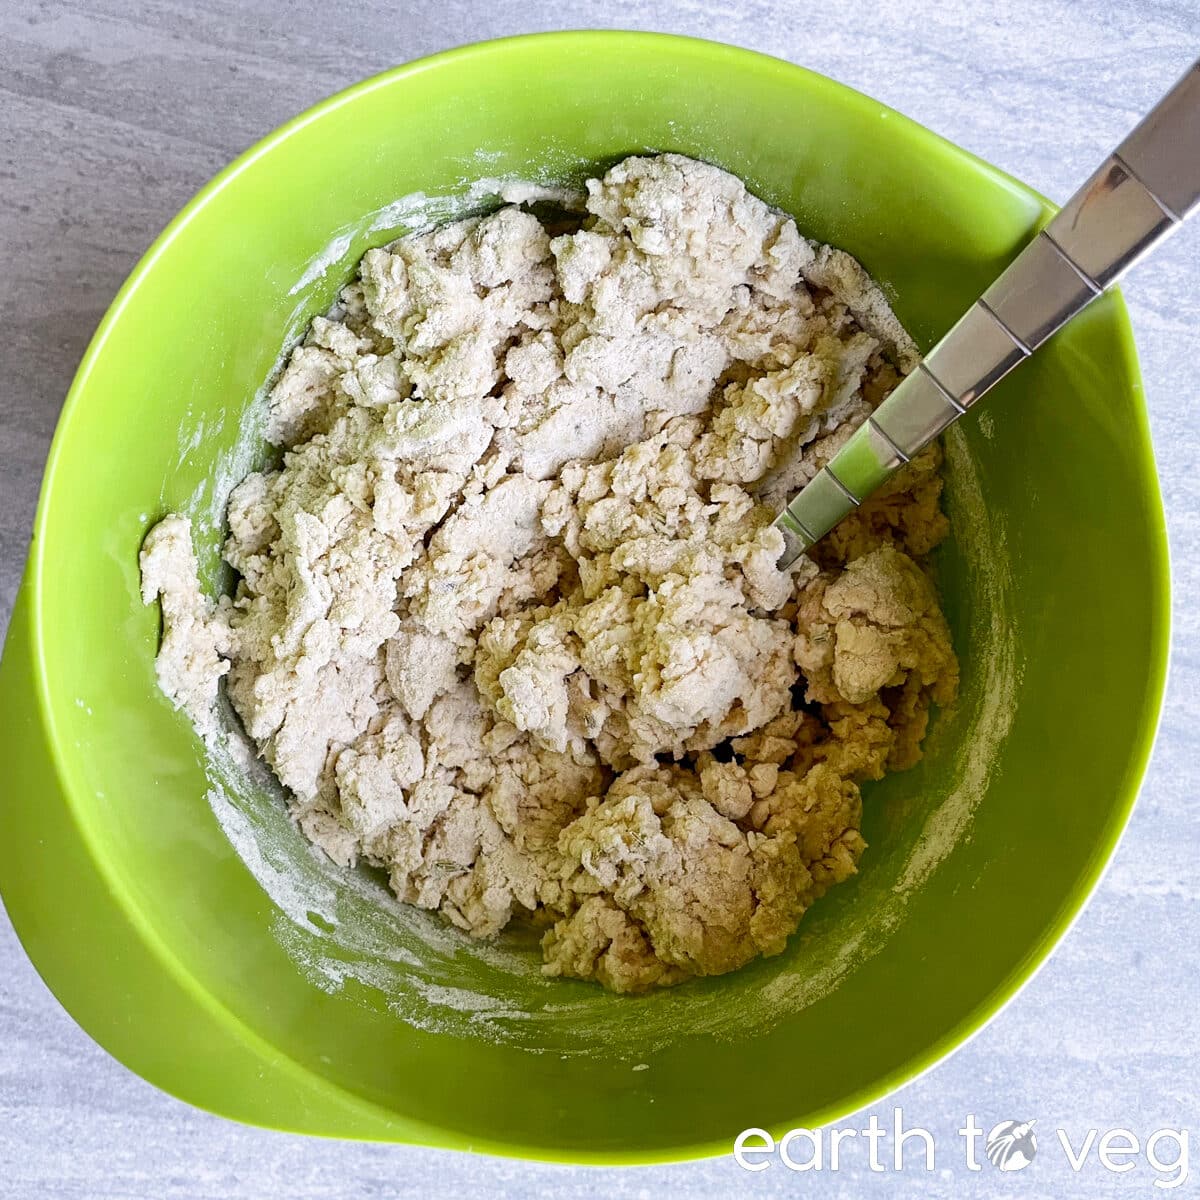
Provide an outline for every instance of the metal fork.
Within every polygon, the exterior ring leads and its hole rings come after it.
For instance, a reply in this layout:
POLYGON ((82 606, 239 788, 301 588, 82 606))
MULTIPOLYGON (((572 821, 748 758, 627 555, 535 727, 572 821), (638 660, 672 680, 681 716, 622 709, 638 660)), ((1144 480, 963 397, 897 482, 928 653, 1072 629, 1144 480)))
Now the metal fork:
POLYGON ((1129 267, 1178 228, 1200 203, 1200 63, 1199 59, 918 365, 897 387, 820 472, 790 502, 774 523, 786 537, 780 568, 792 563, 1058 330, 1119 279, 1129 267))

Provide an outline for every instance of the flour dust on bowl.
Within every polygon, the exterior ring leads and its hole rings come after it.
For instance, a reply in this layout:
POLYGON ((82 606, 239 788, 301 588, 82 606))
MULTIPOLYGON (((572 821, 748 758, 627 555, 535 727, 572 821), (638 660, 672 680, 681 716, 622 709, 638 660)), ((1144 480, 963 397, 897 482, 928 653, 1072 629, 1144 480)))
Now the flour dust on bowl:
POLYGON ((673 152, 724 167, 816 241, 841 247, 863 262, 921 348, 931 344, 1045 221, 1049 208, 1027 189, 870 100, 786 63, 727 47, 651 34, 548 34, 465 48, 388 73, 320 105, 242 157, 177 218, 129 280, 86 353, 52 448, 27 574, 5 647, 0 705, 8 759, 10 834, 0 855, 3 898, 31 958, 64 1005, 108 1051, 162 1088, 230 1117, 293 1130, 580 1161, 633 1162, 722 1153, 749 1123, 778 1130, 833 1120, 911 1077, 965 1038, 1002 1004, 1047 954, 1096 881, 1130 810, 1156 721, 1165 655, 1167 586, 1163 528, 1132 343, 1120 297, 1102 299, 1001 390, 985 418, 965 420, 946 442, 946 507, 954 533, 935 555, 939 586, 962 672, 958 699, 936 717, 920 765, 865 787, 860 872, 812 906, 784 952, 725 975, 633 997, 542 975, 535 939, 472 943, 435 916, 389 900, 381 878, 332 866, 288 819, 278 784, 235 735, 202 742, 156 688, 157 615, 140 603, 136 553, 150 526, 170 511, 190 517, 206 591, 227 588, 220 557, 227 491, 267 458, 260 393, 296 339, 330 305, 364 253, 419 226, 495 207, 508 180, 571 190, 631 154, 673 152))

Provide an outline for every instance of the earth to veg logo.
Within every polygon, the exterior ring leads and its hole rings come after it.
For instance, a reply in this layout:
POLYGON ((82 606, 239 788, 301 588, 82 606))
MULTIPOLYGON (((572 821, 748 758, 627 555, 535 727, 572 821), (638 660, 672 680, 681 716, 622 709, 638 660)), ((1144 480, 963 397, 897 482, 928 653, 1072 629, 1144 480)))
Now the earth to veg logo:
MULTIPOLYGON (((872 1113, 864 1129, 829 1127, 819 1129, 793 1128, 778 1139, 763 1128, 745 1128, 734 1141, 733 1158, 741 1169, 755 1173, 778 1165, 792 1172, 837 1171, 856 1157, 853 1166, 875 1172, 914 1170, 930 1171, 956 1163, 970 1172, 995 1171, 1008 1173, 1029 1169, 1040 1153, 1036 1119, 1005 1119, 986 1127, 969 1113, 949 1146, 939 1146, 930 1130, 905 1124, 902 1108, 895 1108, 890 1130, 872 1113)), ((1088 1129, 1081 1134, 1059 1126, 1049 1133, 1042 1127, 1042 1160, 1055 1157, 1060 1172, 1064 1166, 1074 1173, 1102 1170, 1116 1175, 1136 1171, 1156 1188, 1172 1190, 1189 1181, 1189 1131, 1184 1128, 1159 1128, 1143 1136, 1128 1128, 1088 1129)))
POLYGON ((1032 1129, 1036 1121, 1020 1122, 1010 1120, 1001 1122, 992 1128, 988 1135, 985 1147, 987 1158, 1002 1171, 1013 1171, 1022 1169, 1032 1162, 1037 1152, 1037 1141, 1032 1129))

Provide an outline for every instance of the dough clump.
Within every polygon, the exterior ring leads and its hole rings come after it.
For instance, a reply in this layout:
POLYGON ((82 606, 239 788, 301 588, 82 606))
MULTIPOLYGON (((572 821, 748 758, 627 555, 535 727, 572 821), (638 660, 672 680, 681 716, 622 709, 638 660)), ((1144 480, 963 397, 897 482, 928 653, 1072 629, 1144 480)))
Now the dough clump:
POLYGON ((201 595, 187 520, 172 515, 150 533, 142 553, 144 599, 162 598, 165 631, 157 668, 163 690, 207 729, 220 678, 245 728, 292 797, 294 819, 337 862, 381 865, 400 899, 439 912, 470 935, 491 938, 518 916, 543 926, 544 971, 630 992, 734 970, 758 955, 779 953, 810 903, 854 872, 862 851, 860 783, 916 761, 931 704, 953 699, 958 664, 923 558, 946 533, 937 450, 924 454, 789 573, 775 569, 783 541, 771 523, 780 500, 814 474, 916 360, 914 347, 857 261, 811 241, 725 171, 675 155, 627 159, 587 186, 586 210, 562 233, 514 204, 369 251, 329 317, 316 319, 271 392, 268 424, 282 463, 246 478, 231 494, 224 556, 240 577, 234 594, 214 606, 201 595))

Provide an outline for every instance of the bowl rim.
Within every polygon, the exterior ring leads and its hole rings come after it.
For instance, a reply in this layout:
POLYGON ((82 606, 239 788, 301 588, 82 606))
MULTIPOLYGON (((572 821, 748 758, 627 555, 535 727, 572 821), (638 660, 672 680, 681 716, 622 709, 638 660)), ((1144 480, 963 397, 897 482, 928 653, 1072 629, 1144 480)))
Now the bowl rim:
MULTIPOLYGON (((59 460, 90 375, 124 309, 165 250, 204 207, 254 163, 308 125, 374 91, 427 71, 505 53, 515 44, 541 43, 549 53, 571 46, 616 53, 634 44, 752 64, 756 69, 803 76, 810 87, 844 106, 886 116, 925 152, 942 155, 1029 198, 1041 207, 1043 223, 1057 210, 1052 203, 1019 180, 885 104, 816 71, 769 54, 721 42, 676 34, 622 30, 579 29, 515 35, 457 46, 388 69, 330 95, 265 135, 210 179, 169 222, 137 262, 106 309, 81 358, 59 415, 47 455, 34 521, 25 581, 36 715, 46 735, 47 753, 73 826, 125 917, 162 967, 238 1039, 340 1107, 366 1112, 398 1129, 402 1143, 466 1150, 525 1160, 623 1166, 723 1157, 732 1152, 732 1139, 682 1144, 650 1150, 572 1151, 513 1141, 467 1138, 453 1127, 428 1125, 396 1113, 314 1072, 258 1035, 203 987, 145 920, 114 866, 95 844, 70 786, 63 741, 57 735, 44 657, 46 631, 42 619, 48 528, 59 460)), ((814 1128, 839 1121, 925 1075, 994 1020, 1037 974, 1085 908, 1108 868, 1137 799, 1159 726, 1169 658, 1170 628, 1169 552, 1161 496, 1134 339, 1123 297, 1113 288, 1117 351, 1131 387, 1137 451, 1148 509, 1153 520, 1152 666, 1127 773, 1115 794, 1109 835, 1102 840, 1068 901, 1048 922, 1040 940, 974 1008, 908 1060, 817 1113, 805 1114, 814 1128)), ((289 1126, 238 1117, 242 1122, 276 1130, 289 1126)), ((767 1129, 777 1139, 792 1126, 784 1122, 767 1129)))

